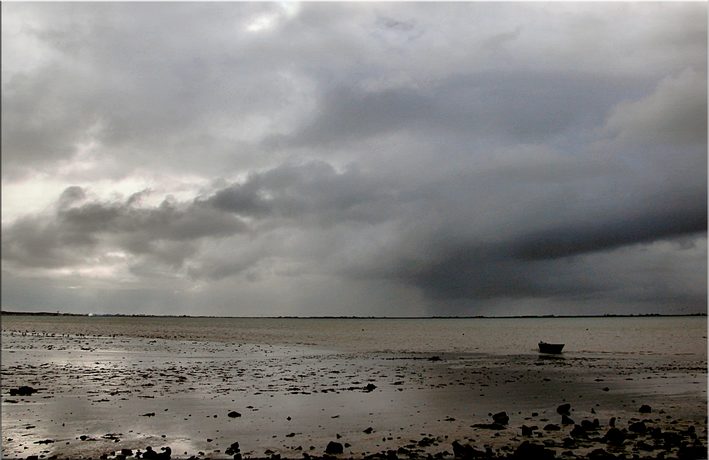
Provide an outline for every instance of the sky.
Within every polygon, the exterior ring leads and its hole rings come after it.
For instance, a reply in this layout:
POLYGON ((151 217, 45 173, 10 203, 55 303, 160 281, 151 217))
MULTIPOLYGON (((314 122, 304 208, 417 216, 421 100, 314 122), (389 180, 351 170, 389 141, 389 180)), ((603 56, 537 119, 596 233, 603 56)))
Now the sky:
POLYGON ((3 310, 249 316, 378 316, 681 313, 707 312, 707 3, 633 3, 306 3, 2 3, 2 306, 3 310))

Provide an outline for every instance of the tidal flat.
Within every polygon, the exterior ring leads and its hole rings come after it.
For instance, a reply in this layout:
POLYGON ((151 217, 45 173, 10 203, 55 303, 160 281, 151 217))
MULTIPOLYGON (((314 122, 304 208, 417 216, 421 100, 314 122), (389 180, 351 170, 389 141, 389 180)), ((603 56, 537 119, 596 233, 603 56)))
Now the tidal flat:
POLYGON ((369 319, 203 318, 2 316, 2 458, 300 458, 330 456, 340 458, 706 458, 707 430, 706 317, 450 319, 369 319), (540 355, 535 344, 542 339, 565 341, 563 355, 540 355))

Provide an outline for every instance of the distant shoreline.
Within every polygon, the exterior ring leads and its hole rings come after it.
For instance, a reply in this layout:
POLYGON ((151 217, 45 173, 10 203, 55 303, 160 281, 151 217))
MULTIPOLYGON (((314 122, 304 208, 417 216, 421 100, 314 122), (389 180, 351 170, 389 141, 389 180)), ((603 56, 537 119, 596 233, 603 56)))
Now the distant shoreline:
POLYGON ((394 319, 398 320, 406 319, 531 319, 566 318, 632 318, 655 317, 706 317, 708 313, 666 314, 651 313, 647 314, 613 314, 591 315, 524 315, 502 316, 473 315, 443 316, 230 316, 208 315, 171 315, 145 314, 93 313, 37 312, 0 311, 0 315, 15 316, 58 316, 81 317, 125 317, 148 318, 221 318, 248 319, 394 319))

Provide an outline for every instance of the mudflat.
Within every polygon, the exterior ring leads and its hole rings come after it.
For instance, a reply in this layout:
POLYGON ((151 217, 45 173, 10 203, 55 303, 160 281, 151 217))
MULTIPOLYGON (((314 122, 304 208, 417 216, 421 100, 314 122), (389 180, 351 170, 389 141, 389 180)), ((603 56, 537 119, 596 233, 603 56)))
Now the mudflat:
MULTIPOLYGON (((595 348, 569 343, 560 356, 539 354, 534 348, 537 337, 525 338, 517 353, 510 353, 509 345, 482 346, 491 339, 454 337, 461 332, 459 323, 426 325, 426 320, 405 324, 382 321, 289 325, 287 320, 238 323, 242 329, 231 334, 198 333, 187 319, 161 328, 161 320, 122 319, 120 325, 83 318, 56 321, 49 317, 29 320, 2 318, 2 449, 4 458, 246 458, 363 457, 412 458, 436 457, 543 458, 706 458, 707 412, 706 318, 687 319, 688 330, 676 332, 677 324, 645 323, 639 331, 631 328, 617 343, 654 330, 657 346, 622 350, 611 340, 595 348), (332 341, 328 332, 334 326, 367 334, 364 339, 332 341), (661 337, 677 332, 687 335, 684 348, 662 346, 661 337), (431 339, 449 331, 452 337, 431 339), (397 333, 408 338, 396 341, 397 333)), ((592 321, 566 324, 571 330, 564 340, 595 328, 599 338, 625 327, 592 321)), ((524 328, 526 323, 489 323, 484 330, 524 328)))

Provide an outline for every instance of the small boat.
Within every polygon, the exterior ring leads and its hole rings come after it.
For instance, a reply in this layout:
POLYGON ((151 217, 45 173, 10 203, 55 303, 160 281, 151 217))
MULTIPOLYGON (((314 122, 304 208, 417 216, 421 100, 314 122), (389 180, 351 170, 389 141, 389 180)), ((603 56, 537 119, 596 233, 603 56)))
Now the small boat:
POLYGON ((540 353, 559 354, 561 353, 564 346, 564 344, 556 344, 548 343, 541 341, 538 344, 540 353))

